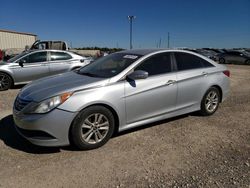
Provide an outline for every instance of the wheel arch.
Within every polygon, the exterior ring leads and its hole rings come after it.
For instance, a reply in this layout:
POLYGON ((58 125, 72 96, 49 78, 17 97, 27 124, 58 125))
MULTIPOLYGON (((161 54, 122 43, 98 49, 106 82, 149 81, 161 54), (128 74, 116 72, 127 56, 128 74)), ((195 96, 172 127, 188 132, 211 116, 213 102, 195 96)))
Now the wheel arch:
POLYGON ((218 61, 220 62, 218 63, 225 64, 226 64, 226 59, 223 55, 222 57, 219 57, 218 61), (220 61, 223 60, 223 62, 220 61))
POLYGON ((71 123, 68 133, 68 138, 70 142, 71 140, 70 136, 71 132, 71 129, 74 122, 80 113, 86 109, 93 106, 102 106, 106 108, 111 111, 112 115, 114 116, 115 124, 115 129, 113 134, 116 134, 117 133, 119 128, 120 122, 118 114, 115 110, 114 108, 107 104, 103 103, 94 103, 96 104, 92 104, 85 107, 79 111, 71 123))
POLYGON ((69 70, 71 71, 81 68, 81 66, 76 66, 74 67, 73 67, 69 70))

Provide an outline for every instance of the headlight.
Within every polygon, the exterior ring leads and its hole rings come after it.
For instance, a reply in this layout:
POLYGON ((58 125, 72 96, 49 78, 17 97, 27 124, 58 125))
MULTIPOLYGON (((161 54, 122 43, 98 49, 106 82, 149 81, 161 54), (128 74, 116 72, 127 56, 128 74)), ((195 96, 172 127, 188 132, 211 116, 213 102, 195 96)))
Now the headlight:
POLYGON ((40 114, 49 112, 58 106, 66 101, 72 94, 71 92, 67 92, 69 93, 64 93, 60 95, 47 99, 33 106, 25 111, 25 113, 35 113, 40 114))

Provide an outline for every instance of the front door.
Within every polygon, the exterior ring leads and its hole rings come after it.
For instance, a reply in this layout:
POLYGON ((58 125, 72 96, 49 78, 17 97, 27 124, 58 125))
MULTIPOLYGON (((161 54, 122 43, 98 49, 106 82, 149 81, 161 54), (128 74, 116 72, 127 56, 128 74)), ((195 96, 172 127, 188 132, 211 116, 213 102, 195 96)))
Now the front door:
POLYGON ((43 52, 35 52, 24 57, 17 61, 16 64, 17 64, 21 61, 23 65, 24 66, 16 65, 14 69, 14 78, 16 83, 24 83, 38 79, 49 75, 49 69, 47 59, 47 52, 45 51, 41 51, 43 52))
POLYGON ((125 100, 126 106, 127 124, 132 123, 165 114, 171 111, 175 110, 177 90, 177 87, 175 83, 176 79, 176 74, 172 70, 172 66, 171 62, 170 53, 161 53, 153 56, 143 61, 140 65, 135 68, 135 70, 142 70, 148 72, 149 76, 148 78, 139 80, 126 81, 125 86, 125 100))

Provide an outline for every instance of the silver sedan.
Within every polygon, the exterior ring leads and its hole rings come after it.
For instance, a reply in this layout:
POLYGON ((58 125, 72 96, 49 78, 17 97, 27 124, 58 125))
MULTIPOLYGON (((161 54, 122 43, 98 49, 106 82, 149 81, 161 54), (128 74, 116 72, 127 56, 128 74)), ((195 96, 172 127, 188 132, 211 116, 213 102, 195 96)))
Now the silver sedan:
POLYGON ((35 51, 30 51, 24 52, 5 62, 0 62, 0 91, 9 89, 12 85, 25 84, 29 82, 43 77, 61 73, 82 67, 84 65, 88 64, 89 62, 85 62, 86 58, 68 51, 52 50, 39 50, 35 51))
POLYGON ((218 109, 219 103, 225 100, 229 93, 229 79, 230 73, 225 66, 216 63, 210 59, 190 51, 180 50, 131 50, 115 53, 101 58, 79 70, 70 72, 52 77, 43 79, 33 82, 22 89, 16 98, 13 110, 13 114, 17 129, 20 134, 34 144, 45 146, 59 146, 73 144, 82 149, 93 149, 104 145, 110 138, 115 130, 122 131, 135 127, 172 117, 196 111, 199 111, 201 115, 212 115, 218 109))

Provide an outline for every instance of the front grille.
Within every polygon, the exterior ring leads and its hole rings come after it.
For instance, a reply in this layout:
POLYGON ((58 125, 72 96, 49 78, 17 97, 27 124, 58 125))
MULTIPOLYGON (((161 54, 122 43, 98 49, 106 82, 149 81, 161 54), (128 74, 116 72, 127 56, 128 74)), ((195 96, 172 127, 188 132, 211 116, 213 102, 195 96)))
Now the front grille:
POLYGON ((17 97, 14 104, 15 108, 15 110, 20 111, 27 105, 31 102, 30 100, 26 100, 22 99, 19 97, 17 97))

